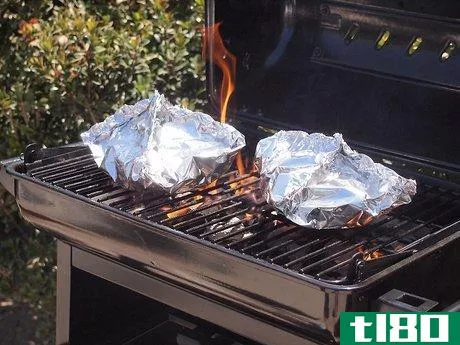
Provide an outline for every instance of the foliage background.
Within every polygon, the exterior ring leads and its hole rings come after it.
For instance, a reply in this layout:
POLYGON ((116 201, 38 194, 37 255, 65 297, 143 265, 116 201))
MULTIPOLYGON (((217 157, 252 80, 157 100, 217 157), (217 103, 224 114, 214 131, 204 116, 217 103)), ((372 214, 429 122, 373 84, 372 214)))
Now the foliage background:
MULTIPOLYGON (((204 74, 200 54, 200 29, 203 19, 203 0, 123 0, 63 1, 0 0, 0 148, 0 159, 20 154, 28 143, 35 142, 51 147, 79 140, 79 134, 93 123, 102 119, 124 103, 131 103, 150 94, 155 87, 171 100, 193 109, 204 105, 204 74)), ((54 325, 56 254, 55 245, 51 237, 33 229, 20 220, 14 200, 1 188, 0 191, 0 344, 54 344, 54 325)))

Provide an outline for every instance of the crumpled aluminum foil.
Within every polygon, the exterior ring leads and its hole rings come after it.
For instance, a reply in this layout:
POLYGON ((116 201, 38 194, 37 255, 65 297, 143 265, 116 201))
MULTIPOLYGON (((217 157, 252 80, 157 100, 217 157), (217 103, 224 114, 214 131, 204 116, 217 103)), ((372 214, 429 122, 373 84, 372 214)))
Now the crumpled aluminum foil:
POLYGON ((268 201, 289 219, 299 225, 317 229, 350 228, 365 225, 387 210, 410 202, 412 197, 416 192, 416 181, 402 177, 392 170, 378 163, 374 163, 370 157, 352 150, 344 141, 341 134, 336 134, 332 137, 317 133, 310 134, 300 131, 281 131, 272 136, 264 139, 258 143, 256 151, 256 164, 263 180, 262 187, 268 201))
POLYGON ((212 180, 227 171, 231 166, 236 155, 245 145, 245 137, 230 125, 217 122, 211 116, 172 105, 156 91, 152 98, 142 100, 133 105, 125 105, 104 121, 93 126, 81 135, 83 141, 91 150, 97 164, 108 172, 113 179, 129 189, 144 189, 150 187, 157 187, 169 193, 184 192, 212 180))

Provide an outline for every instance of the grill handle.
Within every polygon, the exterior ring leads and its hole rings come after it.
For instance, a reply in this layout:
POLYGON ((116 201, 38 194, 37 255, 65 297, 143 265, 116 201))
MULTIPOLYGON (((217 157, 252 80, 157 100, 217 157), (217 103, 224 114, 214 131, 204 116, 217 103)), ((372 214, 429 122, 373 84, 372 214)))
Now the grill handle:
POLYGON ((426 312, 435 310, 439 303, 435 301, 416 295, 405 292, 397 289, 393 289, 380 297, 377 302, 377 311, 384 312, 426 312))

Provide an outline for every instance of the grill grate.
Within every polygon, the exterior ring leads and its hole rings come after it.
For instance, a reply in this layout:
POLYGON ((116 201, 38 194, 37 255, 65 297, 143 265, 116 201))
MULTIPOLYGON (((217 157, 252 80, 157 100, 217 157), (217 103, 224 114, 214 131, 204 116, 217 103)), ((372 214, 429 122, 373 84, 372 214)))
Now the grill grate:
POLYGON ((141 218, 178 230, 196 237, 257 258, 286 269, 332 283, 351 284, 370 275, 361 271, 366 263, 382 262, 381 268, 396 262, 387 258, 402 258, 429 245, 454 231, 448 226, 457 221, 460 208, 460 196, 458 192, 424 184, 419 187, 419 192, 411 204, 399 208, 363 229, 353 230, 312 230, 293 225, 260 200, 257 177, 254 173, 239 177, 237 172, 231 172, 221 177, 218 181, 199 190, 176 196, 162 195, 153 191, 141 193, 127 190, 113 183, 109 175, 97 167, 88 149, 78 148, 72 157, 45 159, 40 166, 34 165, 27 171, 30 176, 141 218))

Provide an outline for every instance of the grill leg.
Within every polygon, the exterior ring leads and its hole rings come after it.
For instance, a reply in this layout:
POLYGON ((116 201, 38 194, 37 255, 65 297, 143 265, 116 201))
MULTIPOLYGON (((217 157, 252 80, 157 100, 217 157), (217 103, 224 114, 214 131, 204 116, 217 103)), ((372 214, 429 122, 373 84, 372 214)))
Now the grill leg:
POLYGON ((70 344, 70 313, 71 279, 71 246, 60 241, 57 241, 57 294, 56 327, 56 344, 59 345, 70 344))

